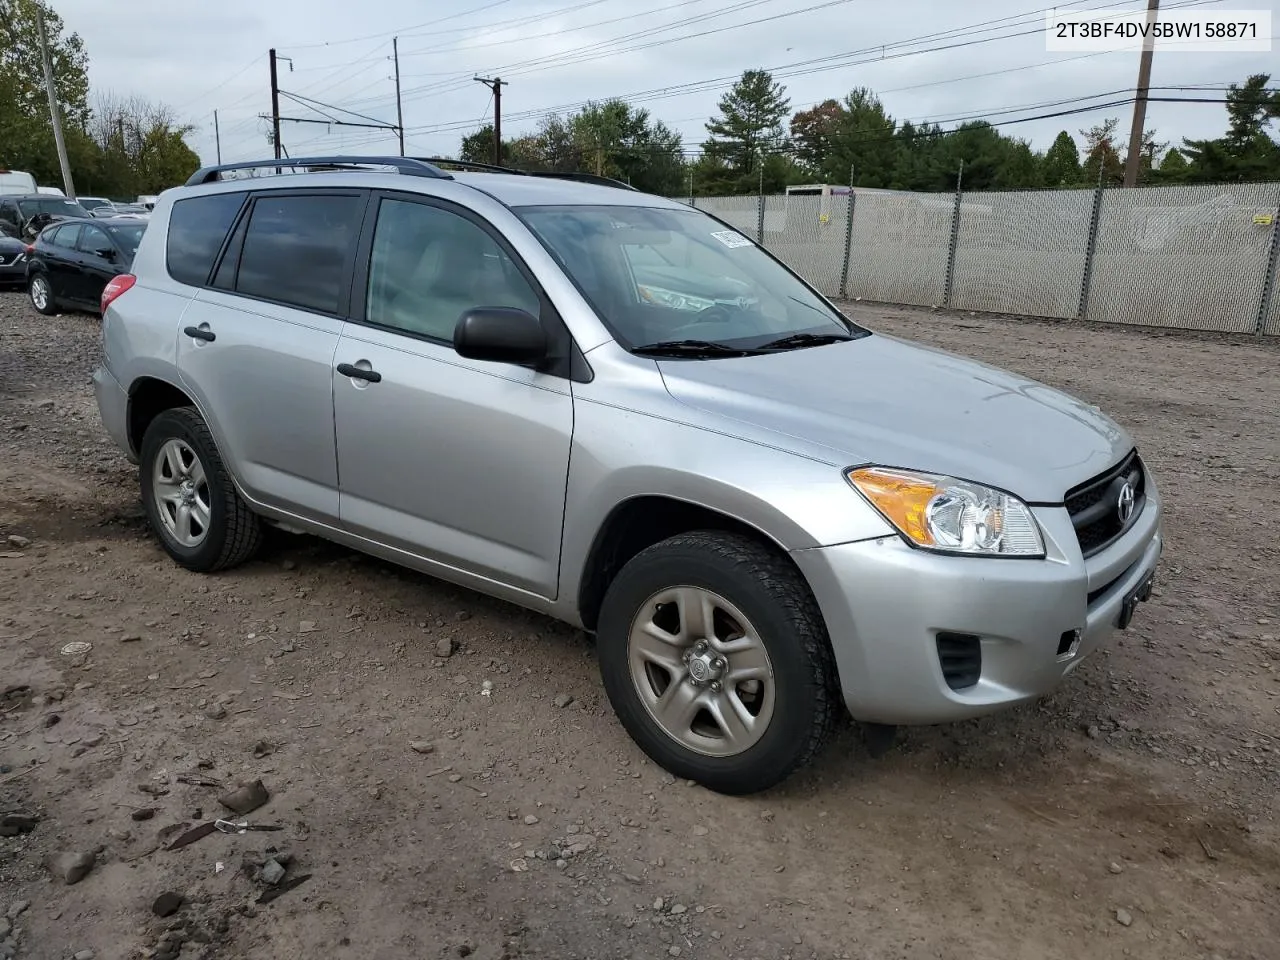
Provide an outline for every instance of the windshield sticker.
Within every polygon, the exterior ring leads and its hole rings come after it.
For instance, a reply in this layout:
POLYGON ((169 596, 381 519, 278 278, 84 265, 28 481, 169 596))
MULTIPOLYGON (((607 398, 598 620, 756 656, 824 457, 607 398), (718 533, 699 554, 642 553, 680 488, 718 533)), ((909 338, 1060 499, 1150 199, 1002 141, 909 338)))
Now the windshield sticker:
POLYGON ((752 241, 746 237, 735 231, 729 230, 712 232, 711 235, 727 247, 732 248, 737 248, 752 245, 752 241))

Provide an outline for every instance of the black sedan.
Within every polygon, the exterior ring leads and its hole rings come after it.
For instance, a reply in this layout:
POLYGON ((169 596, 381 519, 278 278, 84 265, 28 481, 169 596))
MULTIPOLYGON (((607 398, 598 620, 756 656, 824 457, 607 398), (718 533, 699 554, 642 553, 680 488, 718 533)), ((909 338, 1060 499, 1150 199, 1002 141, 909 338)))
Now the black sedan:
POLYGON ((27 281, 27 244, 19 240, 4 236, 0 236, 0 288, 18 285, 25 285, 27 281))
POLYGON ((107 283, 117 275, 128 273, 147 223, 141 219, 83 219, 60 221, 44 229, 27 251, 27 274, 31 301, 36 310, 45 315, 55 314, 62 306, 98 311, 102 292, 107 283))

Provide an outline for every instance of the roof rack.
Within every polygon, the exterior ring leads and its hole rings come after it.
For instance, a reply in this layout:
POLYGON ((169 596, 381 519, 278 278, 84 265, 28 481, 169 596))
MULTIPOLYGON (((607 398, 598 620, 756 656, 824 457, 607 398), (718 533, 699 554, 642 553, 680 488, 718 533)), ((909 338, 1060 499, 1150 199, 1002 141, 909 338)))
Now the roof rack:
MULTIPOLYGON (((241 162, 207 167, 197 170, 186 182, 186 187, 215 182, 222 179, 221 174, 230 171, 274 168, 278 170, 286 168, 316 168, 323 170, 348 170, 374 166, 393 167, 398 174, 443 179, 453 179, 450 175, 429 162, 420 159, 391 156, 327 156, 323 157, 290 158, 241 162)), ((314 172, 310 169, 305 172, 314 172)))
POLYGON ((453 166, 463 170, 511 174, 547 178, 571 180, 630 190, 638 192, 638 188, 619 180, 587 173, 547 171, 532 171, 479 162, 433 157, 429 158, 414 158, 433 165, 453 166))

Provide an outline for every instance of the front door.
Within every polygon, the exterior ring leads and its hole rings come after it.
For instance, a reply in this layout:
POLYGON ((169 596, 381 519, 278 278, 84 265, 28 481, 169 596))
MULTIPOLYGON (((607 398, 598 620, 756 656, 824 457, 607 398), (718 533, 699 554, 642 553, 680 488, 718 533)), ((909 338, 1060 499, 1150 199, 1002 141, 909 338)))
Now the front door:
POLYGON ((77 281, 77 291, 75 297, 85 303, 97 305, 107 282, 120 271, 118 267, 120 254, 104 229, 96 225, 83 224, 78 244, 78 248, 81 271, 77 281))
POLYGON ((461 313, 478 306, 520 307, 549 322, 550 307, 508 247, 483 222, 461 209, 419 197, 383 196, 379 202, 361 311, 353 291, 352 315, 339 340, 333 389, 340 483, 340 513, 344 528, 451 568, 551 599, 556 596, 564 506, 573 422, 573 400, 568 380, 519 366, 462 359, 451 347, 453 330, 461 313))

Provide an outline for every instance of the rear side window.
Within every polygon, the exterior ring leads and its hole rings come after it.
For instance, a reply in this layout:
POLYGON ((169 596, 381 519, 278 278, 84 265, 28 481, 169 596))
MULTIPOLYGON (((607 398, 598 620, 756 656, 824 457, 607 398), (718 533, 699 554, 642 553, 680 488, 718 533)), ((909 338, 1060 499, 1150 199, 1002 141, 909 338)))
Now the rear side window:
POLYGON ((283 196, 262 195, 256 198, 244 239, 236 287, 239 293, 319 312, 335 314, 342 309, 341 297, 348 281, 366 200, 362 195, 319 194, 283 196))
POLYGON ((244 200, 245 193, 221 193, 175 201, 170 215, 166 256, 169 275, 179 282, 195 286, 204 286, 226 236, 244 200))
POLYGON ((55 246, 68 249, 74 249, 79 241, 82 229, 81 224, 71 224, 59 228, 52 236, 50 242, 55 246))

